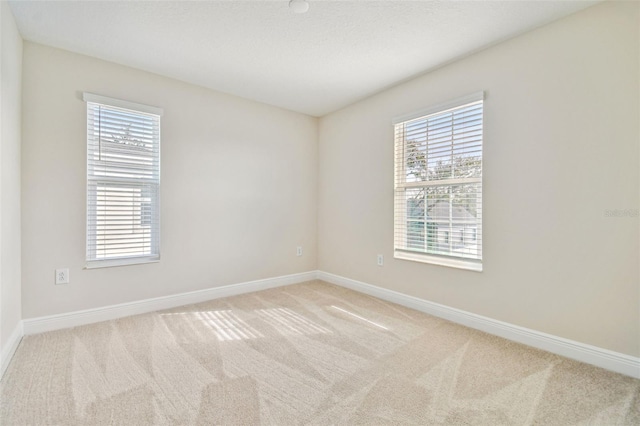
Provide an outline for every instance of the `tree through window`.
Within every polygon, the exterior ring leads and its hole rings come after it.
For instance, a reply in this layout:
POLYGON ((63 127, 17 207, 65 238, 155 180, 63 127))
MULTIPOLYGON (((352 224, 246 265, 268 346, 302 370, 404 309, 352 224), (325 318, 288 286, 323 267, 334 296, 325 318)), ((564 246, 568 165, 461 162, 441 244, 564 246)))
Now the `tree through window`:
POLYGON ((395 200, 394 205, 395 257, 405 259, 447 264, 480 270, 482 257, 482 156, 483 134, 483 95, 480 94, 395 121, 395 200), (443 262, 442 259, 452 259, 460 262, 443 262))

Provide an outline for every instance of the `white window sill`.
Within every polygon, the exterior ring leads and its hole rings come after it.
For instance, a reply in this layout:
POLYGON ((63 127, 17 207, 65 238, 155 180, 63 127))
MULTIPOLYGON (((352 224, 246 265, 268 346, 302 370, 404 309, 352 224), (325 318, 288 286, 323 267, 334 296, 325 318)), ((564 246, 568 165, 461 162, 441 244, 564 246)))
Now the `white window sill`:
POLYGON ((146 256, 142 257, 136 257, 113 259, 97 260, 87 261, 84 269, 94 269, 110 267, 125 266, 141 264, 153 263, 157 263, 161 260, 159 256, 146 256))
POLYGON ((414 261, 461 269, 469 270, 479 272, 483 270, 482 262, 476 261, 428 255, 429 254, 418 253, 396 250, 394 253, 394 258, 404 260, 414 261))

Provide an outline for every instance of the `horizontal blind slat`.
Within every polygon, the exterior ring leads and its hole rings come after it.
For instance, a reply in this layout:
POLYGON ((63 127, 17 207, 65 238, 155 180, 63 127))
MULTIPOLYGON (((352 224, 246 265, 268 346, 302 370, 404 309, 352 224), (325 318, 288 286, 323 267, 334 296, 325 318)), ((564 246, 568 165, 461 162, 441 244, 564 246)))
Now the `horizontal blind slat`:
POLYGON ((157 115, 89 102, 87 106, 87 261, 159 255, 159 213, 160 119, 157 115))
POLYGON ((482 165, 483 101, 478 102, 398 123, 394 127, 395 188, 394 205, 394 244, 396 249, 432 255, 478 260, 482 260, 482 189, 481 185, 482 165))

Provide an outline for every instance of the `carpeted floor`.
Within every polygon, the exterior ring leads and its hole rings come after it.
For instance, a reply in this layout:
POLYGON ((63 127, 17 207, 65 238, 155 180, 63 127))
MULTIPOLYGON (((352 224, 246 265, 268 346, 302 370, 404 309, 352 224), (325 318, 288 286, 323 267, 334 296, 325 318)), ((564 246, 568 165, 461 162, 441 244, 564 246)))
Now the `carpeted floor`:
POLYGON ((25 337, 0 385, 0 425, 33 425, 260 424, 289 425, 298 424, 462 424, 501 425, 640 424, 640 381, 479 332, 412 310, 322 282, 310 282, 86 326, 25 337))

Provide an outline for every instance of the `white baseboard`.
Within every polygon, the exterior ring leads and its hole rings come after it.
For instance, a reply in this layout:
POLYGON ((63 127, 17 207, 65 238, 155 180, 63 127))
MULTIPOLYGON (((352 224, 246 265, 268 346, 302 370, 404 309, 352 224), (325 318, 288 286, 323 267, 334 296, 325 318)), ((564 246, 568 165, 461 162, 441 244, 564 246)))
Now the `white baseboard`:
POLYGON ((12 358, 24 334, 23 329, 23 323, 21 320, 17 325, 0 353, 0 379, 2 378, 9 365, 12 358))
POLYGON ((179 294, 132 302, 73 312, 34 318, 23 320, 24 334, 29 335, 104 321, 176 307, 195 303, 283 286, 316 279, 317 271, 308 272, 252 281, 179 294))
POLYGON ((623 354, 518 326, 443 305, 435 303, 397 292, 322 271, 318 271, 317 278, 324 281, 363 293, 445 319, 460 324, 530 346, 636 378, 640 378, 640 358, 623 354))
POLYGON ((530 346, 636 378, 640 378, 640 358, 623 354, 518 326, 429 301, 322 271, 308 272, 218 287, 197 291, 92 309, 23 320, 16 329, 2 352, 0 360, 0 377, 7 367, 23 335, 28 335, 98 322, 226 297, 318 279, 395 303, 460 324, 530 346))

